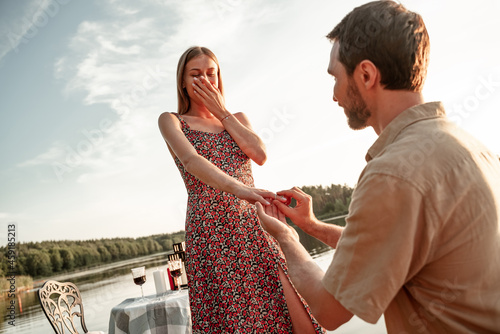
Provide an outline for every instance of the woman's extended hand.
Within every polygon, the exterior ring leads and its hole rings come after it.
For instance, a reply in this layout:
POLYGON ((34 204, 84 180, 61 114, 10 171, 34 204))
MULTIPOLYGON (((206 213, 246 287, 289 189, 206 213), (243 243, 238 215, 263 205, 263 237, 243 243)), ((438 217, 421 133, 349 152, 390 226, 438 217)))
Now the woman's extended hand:
POLYGON ((258 202, 265 206, 269 206, 272 200, 277 199, 282 200, 282 197, 278 196, 273 192, 265 190, 252 187, 244 186, 240 186, 234 193, 234 195, 241 199, 248 201, 252 204, 256 204, 258 202))
POLYGON ((228 114, 228 112, 225 107, 225 102, 224 98, 217 87, 215 86, 203 76, 195 77, 193 85, 194 91, 198 96, 208 110, 216 117, 220 120, 228 114))
POLYGON ((291 238, 299 241, 299 237, 297 231, 292 227, 286 223, 286 218, 284 213, 280 211, 276 205, 272 204, 264 207, 260 203, 256 203, 257 211, 261 224, 265 230, 269 233, 279 241, 283 238, 291 238))

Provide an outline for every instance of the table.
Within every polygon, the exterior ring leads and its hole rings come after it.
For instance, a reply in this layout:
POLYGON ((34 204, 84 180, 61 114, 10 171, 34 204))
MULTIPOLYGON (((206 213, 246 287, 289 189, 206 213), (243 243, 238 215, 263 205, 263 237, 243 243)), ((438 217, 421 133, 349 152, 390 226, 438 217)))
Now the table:
POLYGON ((178 334, 192 334, 191 315, 188 294, 188 290, 182 290, 180 291, 168 291, 161 296, 153 295, 145 296, 142 302, 140 297, 136 298, 129 298, 112 308, 110 315, 108 334, 154 334, 159 333, 178 334))

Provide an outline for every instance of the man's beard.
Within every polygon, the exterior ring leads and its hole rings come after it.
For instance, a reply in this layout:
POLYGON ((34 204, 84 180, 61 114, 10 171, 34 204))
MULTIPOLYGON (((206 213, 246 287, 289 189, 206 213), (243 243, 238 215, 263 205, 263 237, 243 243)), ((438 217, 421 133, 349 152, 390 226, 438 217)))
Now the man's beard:
POLYGON ((349 103, 345 104, 344 110, 348 119, 348 124, 351 129, 355 130, 359 130, 363 129, 367 127, 367 121, 370 117, 371 113, 368 109, 365 102, 362 97, 357 87, 354 82, 354 80, 350 78, 349 80, 348 87, 347 96, 349 103))

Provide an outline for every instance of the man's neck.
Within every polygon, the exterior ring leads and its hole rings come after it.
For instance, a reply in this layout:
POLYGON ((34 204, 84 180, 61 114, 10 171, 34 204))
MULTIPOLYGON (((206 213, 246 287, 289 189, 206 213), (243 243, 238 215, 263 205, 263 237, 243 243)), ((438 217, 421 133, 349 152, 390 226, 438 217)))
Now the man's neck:
POLYGON ((369 125, 372 126, 378 136, 391 121, 408 108, 424 103, 423 95, 419 92, 414 92, 398 90, 384 90, 383 94, 374 107, 372 111, 372 116, 369 121, 369 125))

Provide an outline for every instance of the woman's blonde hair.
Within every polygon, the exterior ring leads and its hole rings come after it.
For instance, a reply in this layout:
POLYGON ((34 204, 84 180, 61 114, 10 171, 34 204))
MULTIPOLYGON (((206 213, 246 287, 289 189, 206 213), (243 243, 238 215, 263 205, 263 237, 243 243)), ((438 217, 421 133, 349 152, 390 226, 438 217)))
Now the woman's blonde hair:
POLYGON ((184 114, 189 110, 190 106, 190 99, 185 88, 183 88, 183 81, 185 69, 186 64, 192 59, 197 57, 201 55, 205 55, 211 58, 215 62, 217 66, 218 88, 223 97, 224 95, 223 86, 220 71, 220 67, 217 59, 215 55, 212 51, 205 47, 193 46, 186 50, 181 56, 178 63, 177 72, 177 86, 178 108, 178 112, 180 115, 184 114))

